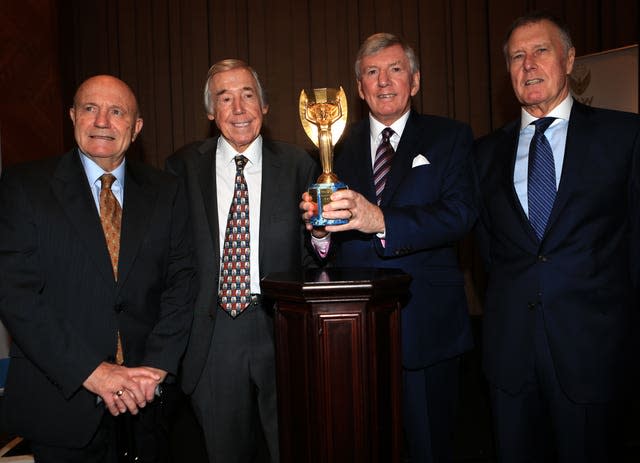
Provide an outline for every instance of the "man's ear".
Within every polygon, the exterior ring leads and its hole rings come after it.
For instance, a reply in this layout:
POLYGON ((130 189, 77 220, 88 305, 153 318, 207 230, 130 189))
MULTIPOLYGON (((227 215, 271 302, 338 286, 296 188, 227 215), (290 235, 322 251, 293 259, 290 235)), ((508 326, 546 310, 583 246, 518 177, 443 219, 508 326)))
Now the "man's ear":
POLYGON ((420 88, 420 72, 418 71, 412 75, 411 80, 411 96, 415 96, 419 90, 420 88))

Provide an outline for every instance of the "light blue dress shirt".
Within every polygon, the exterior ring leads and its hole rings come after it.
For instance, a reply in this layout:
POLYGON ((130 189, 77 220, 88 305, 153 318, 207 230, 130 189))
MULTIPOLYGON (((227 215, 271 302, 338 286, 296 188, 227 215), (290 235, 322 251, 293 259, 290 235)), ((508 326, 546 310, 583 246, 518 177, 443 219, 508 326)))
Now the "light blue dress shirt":
POLYGON ((123 205, 124 189, 125 167, 126 160, 124 160, 116 169, 111 172, 106 172, 91 159, 80 150, 80 158, 88 181, 97 210, 100 211, 99 203, 99 199, 101 188, 101 182, 100 177, 106 173, 112 173, 116 178, 111 187, 113 193, 121 206, 123 205))
MULTIPOLYGON (((538 119, 522 109, 521 116, 521 126, 519 135, 513 180, 515 190, 521 205, 528 218, 528 201, 527 192, 528 162, 529 148, 535 129, 531 123, 538 119)), ((569 118, 573 102, 571 95, 569 95, 545 117, 555 117, 556 119, 545 132, 545 135, 548 139, 553 152, 556 180, 556 188, 559 187, 563 165, 569 118)))

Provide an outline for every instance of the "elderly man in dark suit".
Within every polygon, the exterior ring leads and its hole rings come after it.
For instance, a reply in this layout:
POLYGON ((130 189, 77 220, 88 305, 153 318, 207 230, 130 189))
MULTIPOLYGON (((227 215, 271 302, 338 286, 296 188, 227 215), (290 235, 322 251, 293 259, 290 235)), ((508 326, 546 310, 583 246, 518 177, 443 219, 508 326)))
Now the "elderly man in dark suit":
MULTIPOLYGON (((403 416, 409 462, 446 462, 452 458, 452 436, 458 381, 459 356, 471 347, 472 341, 462 276, 457 260, 456 244, 471 228, 476 219, 475 194, 471 164, 472 133, 468 125, 445 118, 418 114, 411 110, 411 97, 419 91, 420 83, 418 61, 412 48, 393 34, 381 33, 367 38, 358 53, 355 65, 359 94, 368 104, 371 116, 352 127, 342 145, 336 148, 335 172, 351 189, 333 193, 331 203, 323 207, 326 218, 349 218, 349 224, 312 229, 315 247, 323 255, 327 245, 336 265, 399 268, 412 275, 409 300, 402 310, 403 416)), ((305 193, 301 206, 306 220, 315 207, 305 193)))
POLYGON ((621 461, 615 456, 615 408, 630 365, 626 356, 634 293, 634 279, 637 286, 638 203, 640 199, 640 118, 634 114, 588 107, 574 100, 569 93, 569 78, 576 55, 567 29, 552 16, 536 13, 515 20, 506 37, 504 52, 514 91, 522 107, 520 118, 478 142, 477 165, 483 205, 479 233, 489 274, 484 321, 484 367, 490 382, 499 457, 502 462, 536 461, 583 462, 621 461))
POLYGON ((184 362, 182 382, 184 391, 191 396, 195 414, 203 429, 210 462, 253 462, 259 448, 260 434, 264 435, 272 463, 279 462, 279 454, 272 305, 260 296, 260 279, 271 272, 299 270, 310 257, 304 246, 304 228, 298 213, 298 197, 315 178, 317 166, 306 152, 293 146, 265 139, 260 135, 263 117, 269 110, 256 72, 243 61, 231 59, 216 63, 209 70, 205 86, 205 106, 209 119, 216 123, 222 135, 183 147, 168 160, 168 168, 184 179, 187 185, 197 254, 200 288, 197 298, 192 332, 184 362))
POLYGON ((143 127, 134 94, 124 82, 112 76, 96 76, 85 81, 77 90, 70 113, 78 147, 59 158, 26 164, 4 171, 0 185, 0 311, 12 337, 11 357, 2 412, 4 427, 29 439, 37 461, 116 462, 115 437, 124 414, 137 447, 126 450, 140 461, 164 461, 166 436, 159 401, 153 401, 156 388, 170 375, 175 375, 186 345, 192 314, 194 274, 190 236, 188 232, 186 197, 177 178, 124 157, 127 149, 143 127))

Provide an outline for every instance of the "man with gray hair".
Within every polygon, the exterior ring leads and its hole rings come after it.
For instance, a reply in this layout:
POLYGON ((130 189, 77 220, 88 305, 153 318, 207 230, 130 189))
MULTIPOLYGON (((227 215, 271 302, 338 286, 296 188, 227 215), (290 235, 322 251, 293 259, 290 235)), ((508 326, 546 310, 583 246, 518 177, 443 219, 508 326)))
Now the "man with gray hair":
POLYGON ((485 305, 483 339, 483 364, 490 386, 499 462, 620 462, 616 414, 627 382, 632 359, 628 359, 630 327, 637 308, 633 301, 638 289, 638 228, 640 188, 640 118, 635 114, 588 107, 573 99, 568 85, 576 53, 565 25, 547 13, 532 13, 517 19, 507 32, 504 51, 513 91, 521 106, 520 117, 479 141, 476 160, 482 203, 478 234, 489 274, 485 305))
POLYGON ((207 115, 216 125, 222 135, 184 146, 168 160, 168 169, 183 178, 187 186, 195 245, 199 284, 192 331, 183 365, 182 387, 191 397, 196 417, 203 429, 210 461, 221 463, 247 463, 256 461, 261 433, 267 443, 271 463, 279 462, 278 432, 272 304, 260 295, 260 279, 269 273, 280 271, 299 271, 311 257, 305 250, 303 225, 299 218, 297 198, 317 176, 317 166, 305 151, 291 145, 264 139, 260 134, 264 117, 269 109, 256 72, 241 60, 227 59, 214 64, 208 72, 204 94, 207 115))
MULTIPOLYGON (((441 117, 419 114, 411 110, 411 99, 420 89, 420 74, 417 58, 411 47, 395 35, 380 32, 366 39, 357 55, 355 68, 359 94, 368 104, 370 113, 368 118, 355 124, 342 144, 336 148, 335 172, 350 188, 332 194, 332 202, 324 206, 323 213, 326 218, 349 218, 348 224, 317 229, 309 226, 316 249, 340 266, 399 268, 413 276, 409 296, 401 312, 402 361, 403 365, 403 420, 409 462, 449 462, 452 457, 452 435, 457 397, 460 355, 471 347, 472 341, 461 269, 457 261, 456 244, 471 228, 476 218, 474 187, 471 165, 472 132, 466 124, 441 117)), ((308 220, 315 206, 307 193, 302 200, 303 219, 308 220)))

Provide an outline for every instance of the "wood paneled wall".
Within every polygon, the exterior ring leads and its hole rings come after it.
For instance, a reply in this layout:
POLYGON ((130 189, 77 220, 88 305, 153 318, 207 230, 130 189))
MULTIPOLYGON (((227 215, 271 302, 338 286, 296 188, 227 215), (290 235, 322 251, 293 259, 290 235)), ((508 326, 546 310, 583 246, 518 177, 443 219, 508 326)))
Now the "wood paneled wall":
MULTIPOLYGON (((34 21, 17 28, 5 29, 11 18, 3 12, 1 18, 4 33, 23 41, 39 33, 50 34, 49 42, 40 44, 31 59, 33 64, 45 63, 46 75, 37 80, 68 107, 78 84, 87 77, 99 73, 115 74, 130 84, 138 96, 146 125, 137 144, 137 152, 149 163, 162 167, 167 156, 183 144, 209 135, 212 129, 204 113, 202 99, 204 80, 209 66, 219 59, 233 57, 246 60, 257 70, 268 93, 270 109, 266 124, 268 135, 312 149, 300 125, 296 112, 301 88, 343 85, 348 96, 350 121, 366 116, 366 109, 357 96, 352 63, 361 41, 373 32, 386 31, 402 34, 415 47, 421 62, 421 90, 414 99, 414 106, 420 111, 456 118, 470 123, 479 137, 517 115, 517 105, 508 83, 501 47, 505 27, 517 16, 531 9, 546 8, 568 21, 579 55, 638 43, 639 6, 636 0, 234 0, 2 0, 2 10, 28 10, 34 21), (48 7, 59 12, 59 27, 40 28, 48 7), (60 62, 56 54, 50 47, 59 47, 60 62)), ((55 105, 38 105, 56 124, 43 124, 30 113, 30 81, 3 78, 3 94, 20 95, 24 108, 1 106, 3 152, 15 150, 23 156, 32 139, 28 132, 13 132, 18 125, 51 137, 59 137, 63 126, 65 147, 74 145, 69 120, 55 105), (6 139, 19 134, 20 141, 11 147, 4 144, 6 139)), ((15 59, 3 50, 3 75, 15 59)), ((16 50, 19 56, 30 50, 16 50)))
POLYGON ((20 162, 60 154, 63 149, 63 122, 64 118, 61 89, 60 69, 58 55, 58 10, 56 0, 25 1, 13 0, 0 0, 0 132, 2 156, 2 164, 6 166, 20 162))

